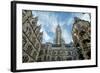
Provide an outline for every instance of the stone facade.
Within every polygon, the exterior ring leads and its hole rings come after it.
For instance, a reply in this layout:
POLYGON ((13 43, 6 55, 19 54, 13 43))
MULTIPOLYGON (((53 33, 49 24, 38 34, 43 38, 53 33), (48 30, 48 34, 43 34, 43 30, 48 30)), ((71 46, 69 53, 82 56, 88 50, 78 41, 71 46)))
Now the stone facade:
POLYGON ((41 26, 39 25, 37 25, 38 18, 37 17, 33 17, 32 12, 33 11, 27 10, 23 10, 22 13, 22 58, 23 62, 22 60, 23 63, 29 62, 33 62, 37 61, 41 46, 42 36, 43 33, 41 32, 40 31, 41 26))
POLYGON ((38 60, 39 62, 50 61, 63 61, 68 60, 66 61, 71 60, 78 60, 78 56, 77 49, 74 48, 74 47, 67 45, 67 44, 63 46, 55 44, 48 43, 43 45, 44 47, 45 45, 45 47, 41 49, 40 54, 38 60))
POLYGON ((79 51, 79 57, 80 55, 79 59, 90 59, 91 57, 91 27, 90 22, 84 20, 78 19, 80 18, 75 18, 75 21, 73 27, 72 33, 74 45, 79 51))
POLYGON ((49 42, 45 44, 42 44, 39 57, 38 60, 38 62, 49 61, 59 61, 72 60, 78 60, 79 57, 78 56, 77 49, 73 47, 73 44, 65 44, 64 39, 63 41, 62 34, 61 27, 58 25, 56 29, 56 34, 55 32, 56 36, 55 34, 56 37, 54 42, 56 43, 54 44, 53 44, 49 42))

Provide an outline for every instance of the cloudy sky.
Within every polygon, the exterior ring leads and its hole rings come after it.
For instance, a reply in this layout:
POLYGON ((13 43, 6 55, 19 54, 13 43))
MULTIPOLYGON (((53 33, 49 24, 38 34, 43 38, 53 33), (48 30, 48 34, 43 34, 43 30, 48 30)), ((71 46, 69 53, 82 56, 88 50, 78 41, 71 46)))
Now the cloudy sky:
POLYGON ((41 32, 43 32, 43 43, 49 42, 54 43, 55 35, 56 28, 58 24, 59 24, 62 30, 62 37, 65 41, 66 44, 70 43, 72 40, 73 42, 71 32, 74 21, 74 17, 78 17, 84 20, 89 21, 90 21, 90 18, 88 13, 83 14, 83 13, 68 12, 58 12, 44 11, 39 11, 33 10, 32 12, 33 16, 37 16, 38 18, 38 25, 41 25, 41 32))

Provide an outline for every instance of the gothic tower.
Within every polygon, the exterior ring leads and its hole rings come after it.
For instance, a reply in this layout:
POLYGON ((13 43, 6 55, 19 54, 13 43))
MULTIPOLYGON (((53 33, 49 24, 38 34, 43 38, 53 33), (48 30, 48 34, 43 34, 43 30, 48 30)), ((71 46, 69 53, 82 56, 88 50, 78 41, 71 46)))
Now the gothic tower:
POLYGON ((59 44, 57 45, 61 44, 61 40, 62 38, 61 33, 62 35, 61 26, 60 28, 59 23, 56 29, 56 44, 59 44))

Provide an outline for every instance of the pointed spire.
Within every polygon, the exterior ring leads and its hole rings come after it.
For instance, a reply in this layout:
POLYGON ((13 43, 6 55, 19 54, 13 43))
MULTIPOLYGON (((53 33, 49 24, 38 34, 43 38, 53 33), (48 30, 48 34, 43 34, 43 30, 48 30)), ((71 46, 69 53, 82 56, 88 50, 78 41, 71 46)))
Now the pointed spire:
POLYGON ((58 23, 57 27, 60 28, 60 25, 58 23))
POLYGON ((61 28, 59 24, 58 24, 56 29, 59 31, 61 31, 61 28))

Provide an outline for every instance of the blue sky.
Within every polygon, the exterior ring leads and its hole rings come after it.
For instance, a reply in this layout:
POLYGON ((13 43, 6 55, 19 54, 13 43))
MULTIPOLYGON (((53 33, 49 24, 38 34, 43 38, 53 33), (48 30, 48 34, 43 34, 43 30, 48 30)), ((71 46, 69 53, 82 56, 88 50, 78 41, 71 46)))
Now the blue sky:
POLYGON ((42 42, 44 43, 49 42, 54 43, 56 28, 58 24, 59 24, 62 30, 62 37, 64 40, 66 44, 67 44, 73 41, 72 38, 71 32, 74 21, 74 17, 78 17, 84 20, 89 21, 90 21, 90 18, 88 13, 83 14, 81 13, 80 13, 76 12, 78 13, 74 12, 59 12, 51 11, 53 12, 49 11, 41 11, 33 10, 32 12, 33 16, 37 16, 38 18, 38 25, 41 25, 41 30, 39 31, 43 32, 43 41, 42 42))

